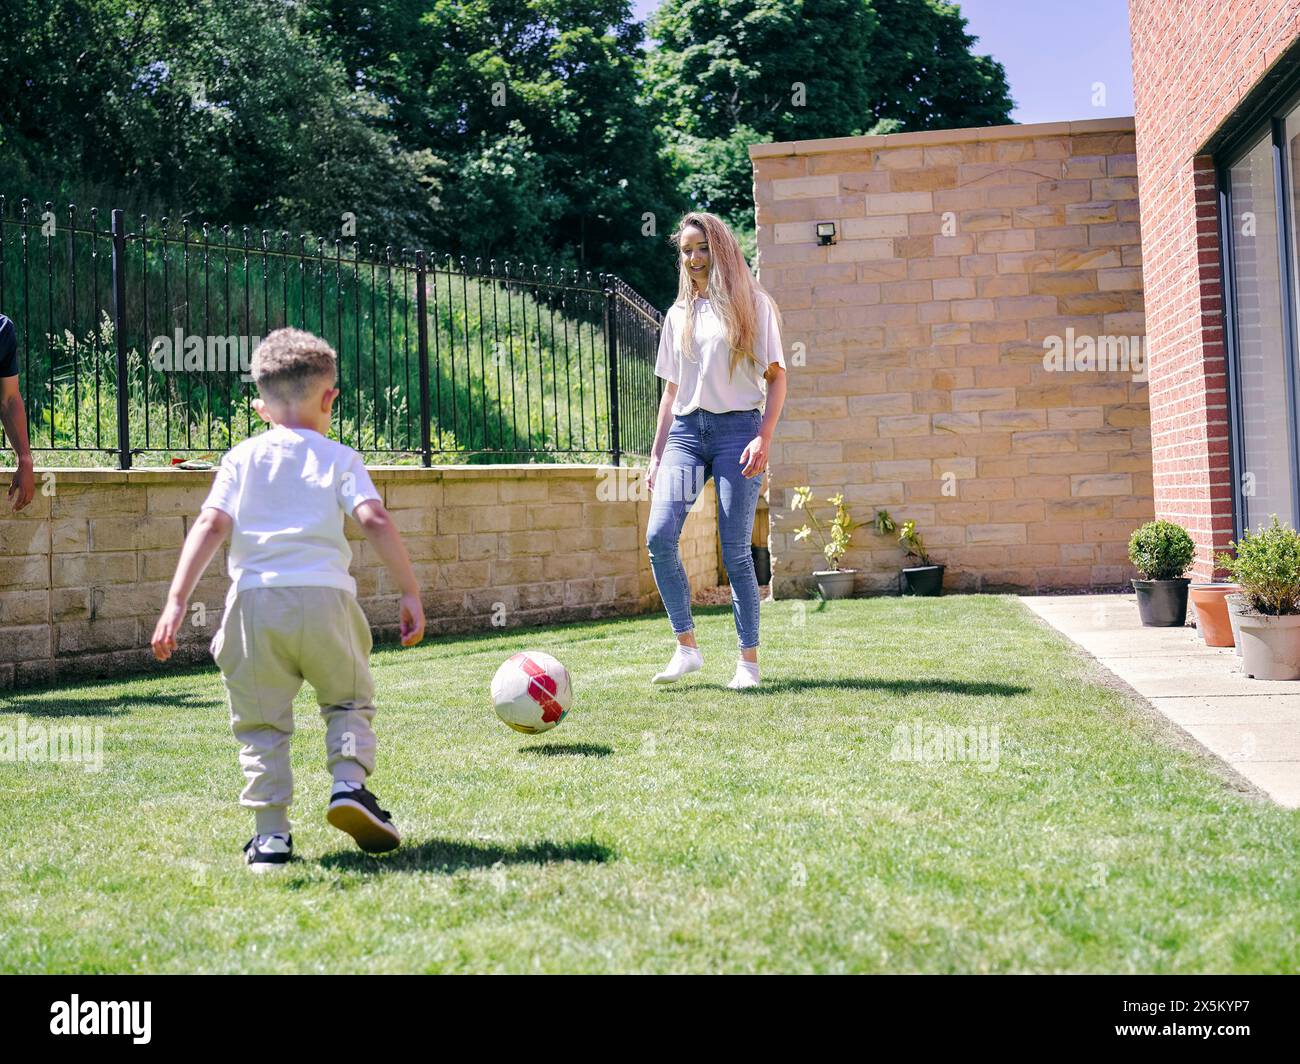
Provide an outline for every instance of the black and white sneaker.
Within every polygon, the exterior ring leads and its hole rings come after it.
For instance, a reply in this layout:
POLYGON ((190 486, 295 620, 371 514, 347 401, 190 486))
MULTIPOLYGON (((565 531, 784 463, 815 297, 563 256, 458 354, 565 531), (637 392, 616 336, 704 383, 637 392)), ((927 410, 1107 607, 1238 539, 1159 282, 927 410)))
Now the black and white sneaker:
POLYGON ((254 835, 243 848, 247 865, 252 872, 259 873, 287 865, 292 857, 292 834, 254 835))
POLYGON ((400 834, 392 823, 390 814, 380 808, 374 795, 360 784, 348 790, 346 784, 336 783, 327 812, 327 820, 333 826, 351 835, 362 850, 371 853, 387 852, 400 844, 400 834))

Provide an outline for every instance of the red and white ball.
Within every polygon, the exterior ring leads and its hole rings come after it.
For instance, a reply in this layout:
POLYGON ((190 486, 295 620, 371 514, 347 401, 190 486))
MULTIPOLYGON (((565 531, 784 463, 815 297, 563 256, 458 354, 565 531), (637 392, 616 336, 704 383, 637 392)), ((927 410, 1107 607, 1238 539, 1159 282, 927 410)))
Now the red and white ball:
POLYGON ((557 726, 566 716, 572 702, 572 691, 569 674, 563 665, 551 655, 541 652, 529 651, 514 654, 497 669, 491 685, 492 700, 497 713, 512 729, 530 734, 547 731, 557 726))

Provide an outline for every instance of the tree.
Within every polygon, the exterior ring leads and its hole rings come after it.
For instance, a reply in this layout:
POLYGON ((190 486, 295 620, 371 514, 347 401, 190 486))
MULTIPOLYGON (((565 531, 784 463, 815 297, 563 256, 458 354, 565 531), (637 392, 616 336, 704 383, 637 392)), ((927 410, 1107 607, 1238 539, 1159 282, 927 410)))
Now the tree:
POLYGON ((970 51, 975 42, 957 5, 936 0, 723 0, 706 4, 688 0, 665 0, 650 21, 649 34, 660 43, 643 64, 648 93, 669 116, 673 156, 699 206, 719 212, 742 231, 752 226, 752 170, 747 149, 753 143, 1006 123, 1012 106, 1002 65, 970 51))
POLYGON ((871 61, 877 76, 872 95, 871 114, 875 120, 891 119, 899 121, 898 131, 908 131, 1008 124, 1013 105, 1003 66, 990 56, 974 55, 971 50, 979 39, 966 32, 966 21, 957 4, 938 0, 870 0, 879 22, 871 44, 871 61))
POLYGON ((706 139, 728 139, 739 126, 749 127, 766 137, 781 140, 859 134, 870 121, 874 77, 870 70, 869 51, 878 22, 869 0, 723 0, 705 5, 687 0, 666 0, 650 20, 649 31, 661 44, 646 58, 645 73, 649 93, 663 104, 675 131, 706 139))
POLYGON ((434 239, 440 246, 474 255, 516 258, 531 256, 552 264, 616 272, 656 301, 675 289, 675 260, 663 229, 688 205, 667 158, 654 103, 644 98, 639 81, 641 26, 631 20, 628 0, 471 0, 467 2, 400 0, 315 0, 310 17, 320 37, 346 67, 350 80, 375 95, 388 109, 381 126, 409 149, 426 149, 449 162, 434 239))
POLYGON ((358 216, 358 235, 396 244, 430 228, 436 194, 438 162, 430 153, 405 149, 381 129, 382 102, 348 84, 344 71, 302 29, 297 10, 274 0, 242 0, 216 6, 173 0, 19 0, 6 11, 12 35, 0 61, 0 137, 28 174, 35 194, 52 196, 93 186, 108 189, 115 200, 156 205, 217 222, 261 222, 328 235, 336 232, 344 210, 358 216))

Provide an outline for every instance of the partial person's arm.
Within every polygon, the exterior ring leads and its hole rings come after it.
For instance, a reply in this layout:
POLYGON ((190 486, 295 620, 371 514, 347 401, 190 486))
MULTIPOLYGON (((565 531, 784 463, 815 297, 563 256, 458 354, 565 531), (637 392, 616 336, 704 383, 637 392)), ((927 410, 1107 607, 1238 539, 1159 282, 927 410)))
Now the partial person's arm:
POLYGON ((369 543, 373 546, 401 591, 400 608, 400 628, 401 646, 411 646, 420 642, 424 635, 425 621, 419 586, 407 552, 397 529, 384 505, 378 499, 365 499, 353 509, 352 515, 361 527, 369 543))
POLYGON ((666 444, 673 417, 672 408, 677 391, 677 384, 665 380, 665 387, 660 403, 655 436, 651 451, 646 480, 649 490, 653 491, 654 483, 662 454, 666 444))
POLYGON ((765 377, 767 387, 763 419, 757 436, 747 446, 741 456, 742 475, 748 477, 762 474, 767 469, 769 447, 779 418, 786 394, 787 379, 783 368, 778 362, 769 364, 765 377))
POLYGON ((787 378, 783 367, 777 363, 771 363, 764 376, 767 382, 764 416, 759 433, 770 443, 782 410, 787 391, 787 378))
POLYGON ((20 511, 30 503, 35 494, 34 469, 29 442, 25 409, 19 388, 19 376, 0 377, 0 423, 17 456, 17 467, 8 491, 8 499, 14 511, 20 511))
POLYGON ((768 296, 762 301, 762 322, 756 346, 756 354, 761 353, 759 364, 765 366, 763 378, 766 382, 763 417, 758 434, 747 446, 741 456, 742 476, 761 476, 767 468, 769 447, 784 404, 787 385, 780 332, 779 314, 774 301, 768 296))
POLYGON ((166 603, 156 624, 151 643, 157 661, 166 661, 177 648, 176 635, 184 620, 190 597, 198 581, 233 527, 233 519, 225 511, 212 507, 204 507, 185 540, 177 568, 170 586, 166 603))

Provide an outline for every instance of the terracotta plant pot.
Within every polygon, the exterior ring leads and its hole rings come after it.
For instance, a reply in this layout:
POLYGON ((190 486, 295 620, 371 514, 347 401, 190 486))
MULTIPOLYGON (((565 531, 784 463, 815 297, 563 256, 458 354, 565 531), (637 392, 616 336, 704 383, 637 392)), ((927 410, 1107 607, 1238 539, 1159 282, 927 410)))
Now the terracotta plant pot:
POLYGON ((1240 585, 1229 583, 1202 583, 1190 585, 1189 592, 1196 619, 1197 627, 1206 645, 1217 647, 1235 646, 1236 641, 1234 631, 1229 617, 1226 598, 1230 594, 1240 591, 1240 585))
POLYGON ((1238 622, 1242 645, 1242 671, 1253 678, 1269 680, 1289 680, 1300 679, 1300 614, 1270 615, 1247 611, 1239 615, 1238 622))
POLYGON ((841 570, 817 571, 813 573, 814 580, 822 597, 826 599, 839 599, 851 597, 857 569, 841 570))
POLYGON ((1185 626, 1188 595, 1190 579, 1184 577, 1170 580, 1146 580, 1133 578, 1131 582, 1136 595, 1142 626, 1185 626))

